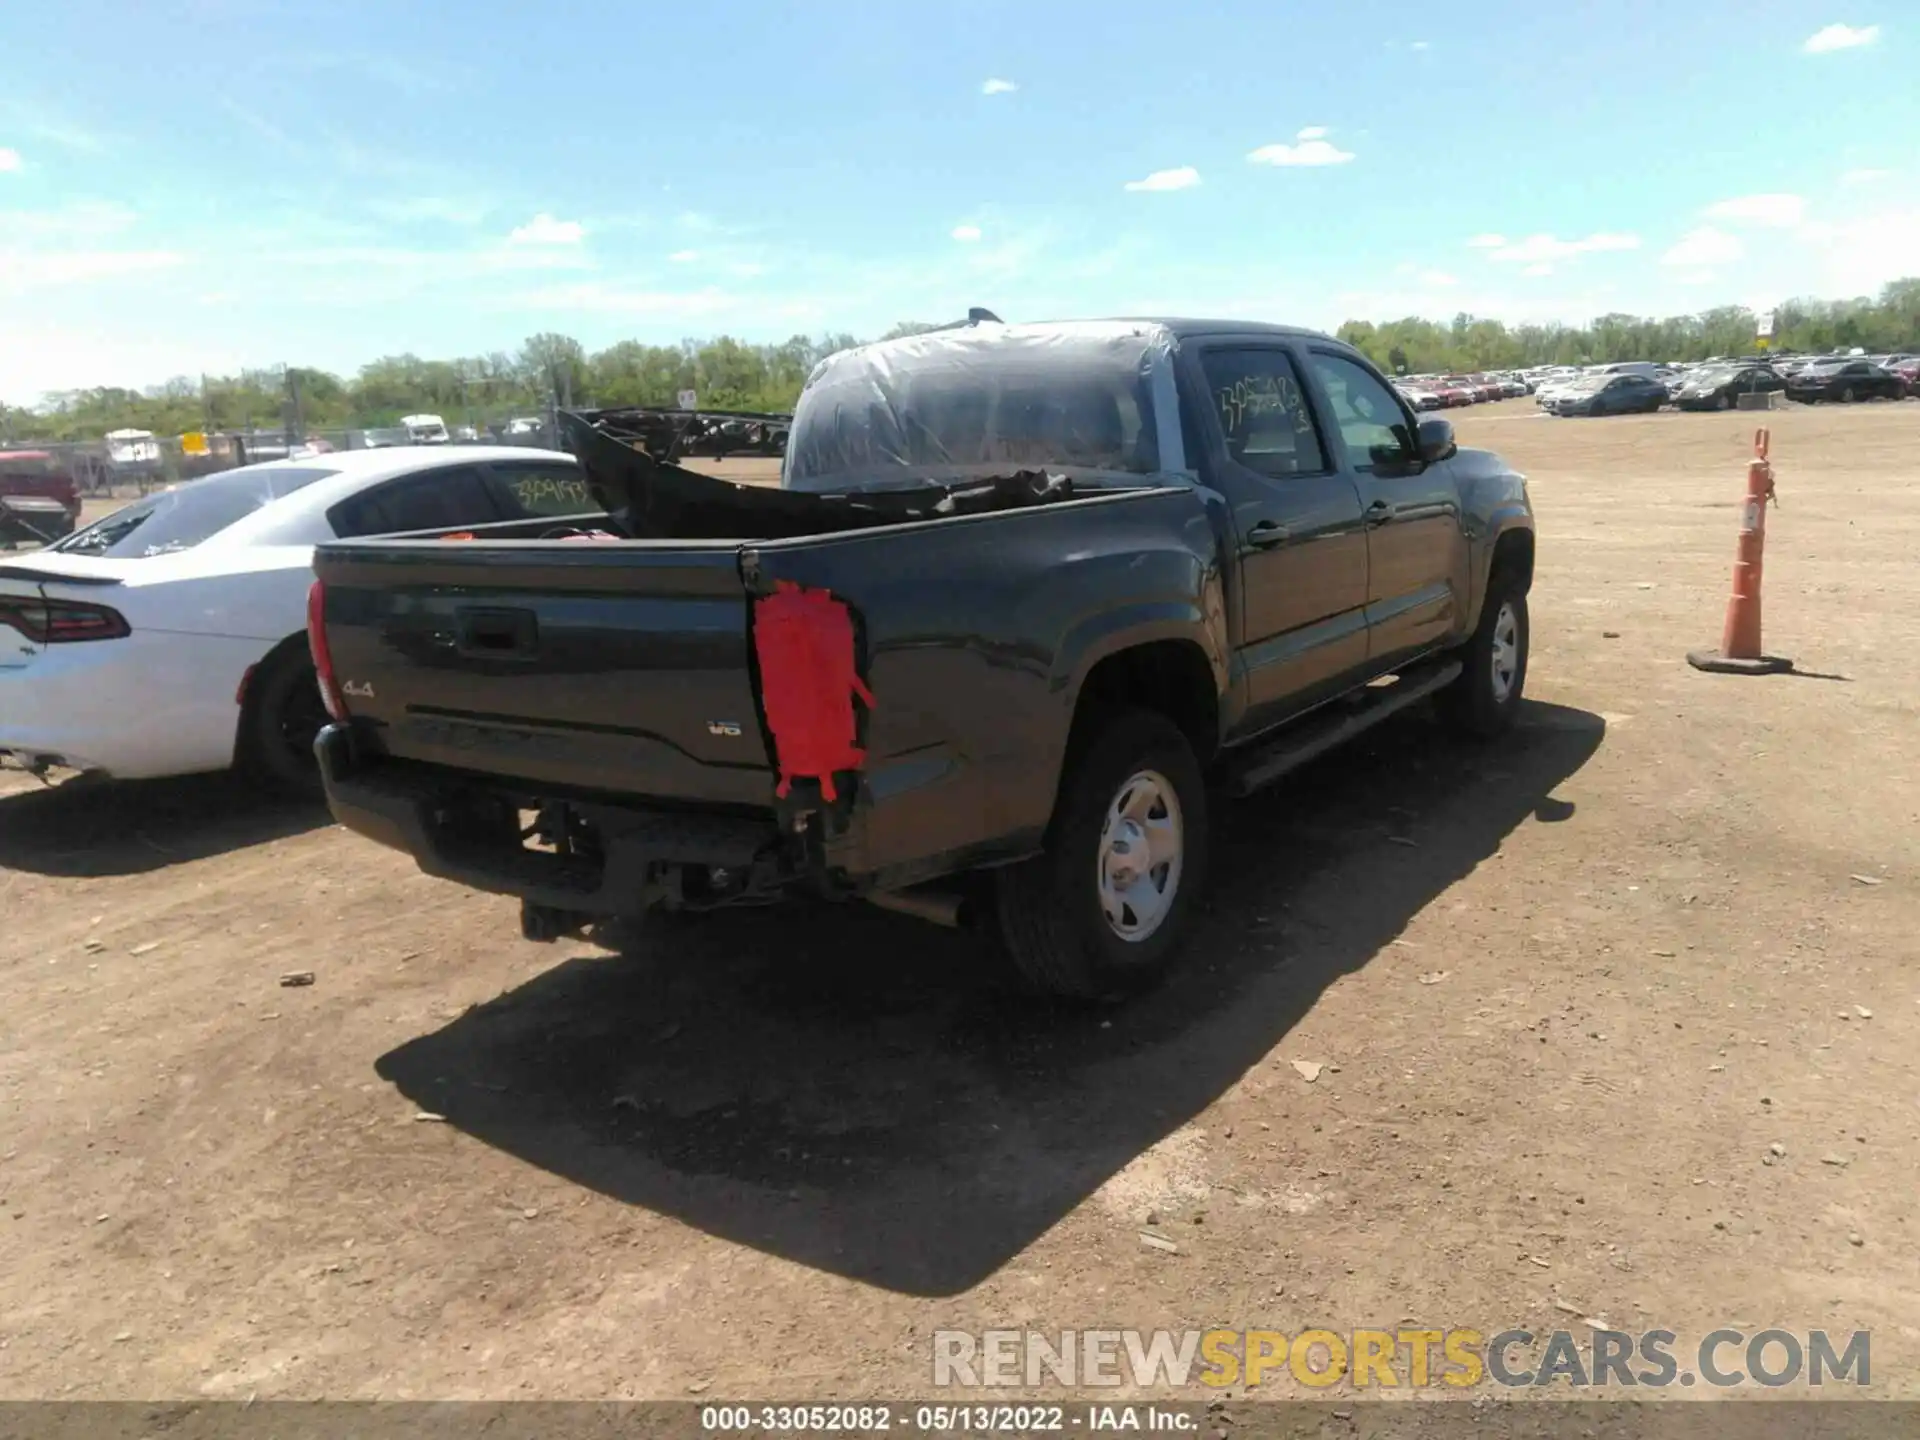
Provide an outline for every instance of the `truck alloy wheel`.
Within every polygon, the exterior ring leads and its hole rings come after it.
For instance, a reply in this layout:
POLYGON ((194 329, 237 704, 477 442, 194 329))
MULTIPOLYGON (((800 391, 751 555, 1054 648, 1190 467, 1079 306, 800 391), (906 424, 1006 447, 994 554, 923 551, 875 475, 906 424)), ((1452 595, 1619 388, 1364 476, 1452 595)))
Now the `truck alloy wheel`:
POLYGON ((1168 916, 1178 895, 1184 860, 1184 837, 1180 801, 1171 783, 1159 773, 1149 770, 1136 773, 1124 782, 1108 808, 1098 863, 1098 883, 1102 910, 1113 933, 1129 943, 1148 939, 1168 916))
POLYGON ((1496 702, 1504 704, 1511 695, 1520 666, 1519 625, 1513 603, 1509 601, 1501 604, 1496 616, 1493 629, 1490 661, 1491 683, 1496 702))
POLYGON ((1205 886, 1209 845, 1206 787, 1192 746, 1179 727, 1157 712, 1133 708, 1115 713, 1079 743, 1061 783, 1044 854, 994 871, 992 916, 999 940, 1025 985, 1046 995, 1083 1000, 1112 1000, 1151 988, 1170 970, 1197 919, 1196 899, 1205 886))
POLYGON ((1461 675, 1435 698, 1442 718, 1457 732, 1484 740, 1502 734, 1511 726, 1523 694, 1527 668, 1529 625, 1526 590, 1516 572, 1501 568, 1492 575, 1473 638, 1455 654, 1463 666, 1461 675))

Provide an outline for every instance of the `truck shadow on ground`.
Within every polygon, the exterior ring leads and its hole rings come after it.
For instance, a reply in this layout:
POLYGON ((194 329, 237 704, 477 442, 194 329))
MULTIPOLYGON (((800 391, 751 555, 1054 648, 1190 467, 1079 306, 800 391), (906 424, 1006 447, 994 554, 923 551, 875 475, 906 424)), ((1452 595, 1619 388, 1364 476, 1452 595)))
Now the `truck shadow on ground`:
POLYGON ((78 777, 51 786, 0 794, 0 868, 58 878, 97 878, 141 874, 301 833, 332 823, 323 804, 286 802, 230 774, 217 773, 158 780, 116 782, 78 777))
POLYGON ((622 957, 581 956, 381 1058, 376 1069, 415 1103, 498 1149, 627 1203, 646 1206, 733 1242, 895 1291, 932 1296, 961 1292, 992 1274, 1144 1151, 1206 1108, 1276 1045, 1334 980, 1367 964, 1420 910, 1487 858, 1522 820, 1577 823, 1573 806, 1551 793, 1599 749, 1606 726, 1596 714, 1531 703, 1511 739, 1489 750, 1463 747, 1417 717, 1389 723, 1261 797, 1220 810, 1213 905, 1184 970, 1162 992, 1122 1010, 1093 1013, 1040 1005, 996 983, 982 942, 863 906, 735 912, 663 925, 622 957))

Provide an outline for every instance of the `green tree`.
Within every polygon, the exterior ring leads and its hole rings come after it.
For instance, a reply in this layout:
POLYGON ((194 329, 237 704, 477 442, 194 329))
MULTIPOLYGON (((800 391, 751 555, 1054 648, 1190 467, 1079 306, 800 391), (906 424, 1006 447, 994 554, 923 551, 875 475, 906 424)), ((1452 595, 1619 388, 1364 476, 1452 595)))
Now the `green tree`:
MULTIPOLYGON (((623 340, 591 356, 570 336, 549 332, 530 337, 517 351, 437 360, 406 354, 373 359, 348 380, 311 367, 245 371, 227 376, 177 377, 143 391, 101 386, 51 395, 34 408, 0 404, 0 440, 10 444, 68 441, 98 442, 113 429, 138 428, 166 437, 209 426, 216 430, 279 429, 285 421, 289 379, 298 390, 301 420, 308 428, 376 426, 419 411, 493 419, 542 411, 556 393, 574 404, 671 406, 679 392, 692 387, 709 407, 786 411, 820 360, 859 343, 852 334, 796 335, 778 344, 754 344, 727 336, 666 346, 623 340)), ((1529 324, 1509 327, 1491 318, 1462 313, 1443 321, 1414 316, 1387 321, 1348 321, 1337 332, 1384 368, 1427 374, 1612 360, 1692 360, 1752 351, 1756 316, 1741 306, 1721 306, 1694 314, 1655 318, 1613 312, 1583 327, 1529 324)), ((1920 276, 1894 281, 1872 297, 1785 300, 1775 310, 1775 348, 1795 352, 1823 352, 1839 347, 1920 350, 1920 276)), ((895 338, 935 328, 922 322, 901 322, 887 333, 895 338)))
POLYGON ((590 369, 586 352, 575 338, 552 332, 544 332, 530 337, 524 342, 518 355, 517 368, 530 392, 544 397, 550 396, 560 403, 579 407, 591 403, 590 369))

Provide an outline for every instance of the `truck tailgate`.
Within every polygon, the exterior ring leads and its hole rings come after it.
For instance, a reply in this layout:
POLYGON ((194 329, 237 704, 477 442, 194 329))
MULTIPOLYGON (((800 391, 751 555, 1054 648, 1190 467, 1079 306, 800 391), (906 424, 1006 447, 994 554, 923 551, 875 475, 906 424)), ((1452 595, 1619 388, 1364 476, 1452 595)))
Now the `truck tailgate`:
POLYGON ((771 804, 773 770, 756 710, 751 665, 749 605, 736 542, 632 542, 615 545, 496 542, 374 541, 323 545, 315 552, 330 653, 347 708, 373 742, 389 756, 592 791, 617 781, 624 794, 762 806, 771 804))

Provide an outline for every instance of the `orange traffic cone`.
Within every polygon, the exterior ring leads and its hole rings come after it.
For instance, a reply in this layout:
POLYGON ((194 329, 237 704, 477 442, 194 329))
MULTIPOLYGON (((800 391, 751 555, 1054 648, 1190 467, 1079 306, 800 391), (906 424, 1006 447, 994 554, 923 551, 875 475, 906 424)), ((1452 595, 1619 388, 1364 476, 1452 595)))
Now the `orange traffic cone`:
POLYGON ((1768 674, 1792 670, 1792 660, 1762 653, 1761 595, 1766 506, 1778 503, 1769 458, 1770 432, 1763 428, 1755 432, 1754 455, 1748 466, 1747 496, 1743 509, 1732 588, 1719 651, 1689 651, 1688 662, 1698 670, 1742 674, 1768 674))

